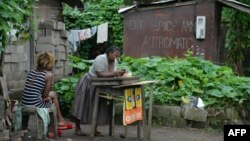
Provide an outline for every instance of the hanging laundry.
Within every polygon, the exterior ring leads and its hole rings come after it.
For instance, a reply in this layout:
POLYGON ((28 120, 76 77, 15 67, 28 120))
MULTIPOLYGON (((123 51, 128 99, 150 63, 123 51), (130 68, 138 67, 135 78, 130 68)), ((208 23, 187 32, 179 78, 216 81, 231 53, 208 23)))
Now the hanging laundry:
POLYGON ((91 32, 90 28, 86 29, 80 30, 78 32, 79 40, 85 40, 93 36, 90 35, 92 35, 91 32))
POLYGON ((97 27, 95 26, 90 28, 79 30, 70 30, 70 33, 68 39, 71 46, 71 48, 73 52, 77 51, 77 47, 80 45, 80 41, 88 39, 92 37, 96 34, 97 30, 97 27))
POLYGON ((104 23, 104 24, 99 25, 97 31, 97 43, 102 43, 106 41, 107 41, 108 37, 108 23, 104 23))
POLYGON ((97 31, 97 27, 95 26, 91 28, 91 35, 94 36, 95 35, 97 31))
POLYGON ((79 43, 79 39, 78 32, 80 30, 70 30, 70 33, 68 39, 71 46, 72 51, 75 52, 77 49, 77 43, 79 43))

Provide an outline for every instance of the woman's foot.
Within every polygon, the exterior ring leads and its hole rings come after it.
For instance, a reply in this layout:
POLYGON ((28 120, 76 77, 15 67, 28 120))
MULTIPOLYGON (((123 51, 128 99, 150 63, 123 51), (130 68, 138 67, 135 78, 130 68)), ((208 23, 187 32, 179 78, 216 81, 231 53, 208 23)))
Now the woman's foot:
POLYGON ((102 137, 104 135, 100 134, 102 133, 96 130, 94 136, 97 136, 102 137))
POLYGON ((59 122, 58 125, 59 126, 58 129, 61 130, 71 129, 74 128, 73 124, 68 122, 59 122))
POLYGON ((85 134, 82 130, 76 130, 75 133, 77 136, 86 136, 86 132, 85 134))

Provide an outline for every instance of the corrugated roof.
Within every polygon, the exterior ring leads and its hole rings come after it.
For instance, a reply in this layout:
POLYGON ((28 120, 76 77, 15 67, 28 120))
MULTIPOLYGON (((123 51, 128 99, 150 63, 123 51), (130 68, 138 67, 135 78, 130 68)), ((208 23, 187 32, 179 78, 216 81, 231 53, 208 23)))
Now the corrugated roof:
POLYGON ((216 0, 219 2, 227 6, 241 11, 246 12, 250 14, 250 5, 245 4, 235 0, 216 0))
MULTIPOLYGON (((229 7, 245 12, 250 13, 250 5, 245 4, 235 0, 216 0, 219 2, 228 7, 229 7)), ((123 13, 135 8, 136 7, 143 7, 152 6, 166 4, 174 2, 180 2, 177 0, 163 0, 165 1, 154 2, 148 3, 146 4, 142 3, 135 5, 134 3, 134 5, 119 9, 118 12, 119 13, 123 13)))
POLYGON ((118 13, 123 13, 128 11, 136 7, 144 7, 158 5, 165 4, 173 2, 177 2, 179 0, 162 0, 164 1, 160 1, 148 3, 140 3, 125 7, 118 10, 118 13))

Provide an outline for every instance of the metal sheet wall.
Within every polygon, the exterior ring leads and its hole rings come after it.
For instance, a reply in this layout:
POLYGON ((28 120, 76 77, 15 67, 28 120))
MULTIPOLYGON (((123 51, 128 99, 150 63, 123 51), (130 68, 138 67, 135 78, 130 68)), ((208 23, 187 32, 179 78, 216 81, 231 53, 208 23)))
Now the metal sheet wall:
POLYGON ((215 3, 210 0, 206 0, 198 2, 187 4, 168 6, 170 7, 158 7, 153 9, 143 10, 144 8, 136 9, 132 12, 128 12, 124 14, 124 46, 123 46, 125 55, 134 57, 157 56, 182 57, 187 50, 191 50, 197 55, 203 56, 204 58, 209 60, 216 61, 218 57, 217 50, 217 30, 216 25, 215 11, 215 3), (196 39, 195 33, 196 29, 196 16, 205 16, 206 18, 205 39, 196 39))

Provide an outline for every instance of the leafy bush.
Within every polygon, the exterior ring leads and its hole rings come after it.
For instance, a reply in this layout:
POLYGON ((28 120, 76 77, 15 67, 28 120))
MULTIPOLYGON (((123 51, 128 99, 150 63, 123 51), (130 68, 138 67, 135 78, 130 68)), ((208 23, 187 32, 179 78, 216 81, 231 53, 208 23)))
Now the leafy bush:
MULTIPOLYGON (((198 96, 202 98, 207 108, 210 107, 217 109, 222 109, 225 107, 231 107, 239 110, 244 109, 250 107, 250 78, 246 77, 241 77, 234 75, 232 71, 229 67, 216 65, 209 61, 206 61, 198 57, 192 57, 188 54, 184 59, 156 57, 152 57, 138 58, 137 59, 125 56, 121 59, 123 60, 120 66, 127 69, 133 73, 133 76, 138 76, 142 80, 160 80, 160 82, 155 84, 154 91, 154 95, 153 99, 155 104, 162 105, 181 105, 181 96, 198 96)), ((66 105, 67 109, 71 109, 71 103, 73 96, 75 86, 77 81, 81 75, 75 75, 78 77, 71 77, 62 79, 62 81, 56 84, 57 91, 61 94, 62 100, 66 105)), ((146 86, 146 103, 148 103, 149 88, 146 86)), ((77 63, 84 63, 84 59, 77 63)), ((249 111, 250 109, 245 109, 249 111)))
POLYGON ((141 78, 141 80, 160 80, 160 82, 155 85, 154 92, 154 104, 165 105, 163 104, 174 105, 181 105, 181 96, 197 96, 201 97, 204 101, 207 107, 220 108, 229 107, 233 107, 237 109, 247 108, 249 104, 250 92, 250 78, 246 77, 240 77, 233 74, 231 68, 224 66, 219 66, 214 64, 209 61, 206 61, 198 57, 192 57, 187 55, 185 59, 176 59, 157 57, 149 57, 137 59, 126 57, 123 58, 123 65, 125 65, 134 73, 132 74, 141 78))

